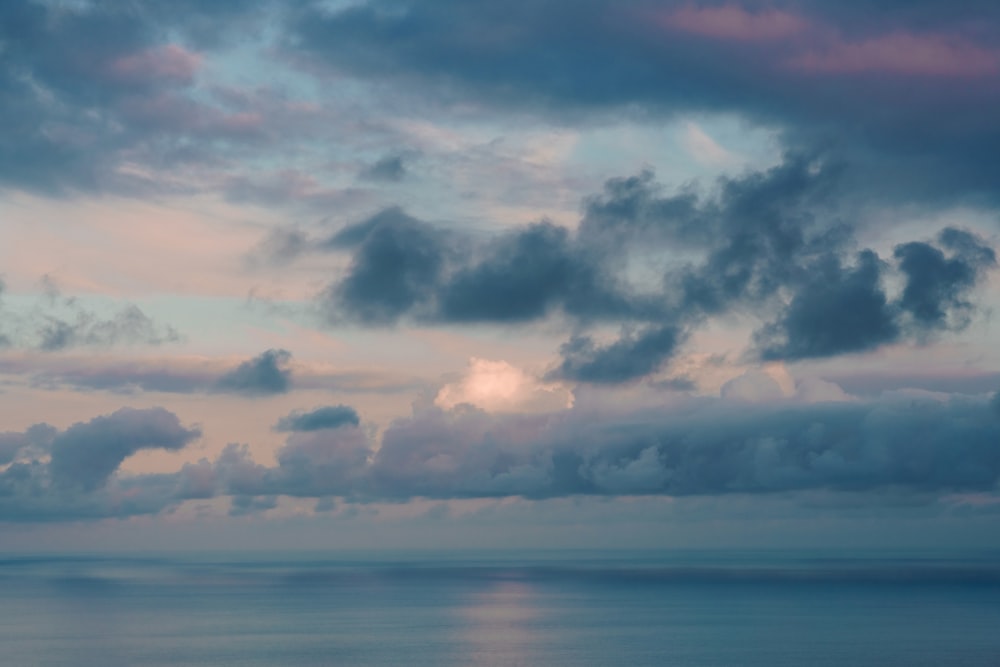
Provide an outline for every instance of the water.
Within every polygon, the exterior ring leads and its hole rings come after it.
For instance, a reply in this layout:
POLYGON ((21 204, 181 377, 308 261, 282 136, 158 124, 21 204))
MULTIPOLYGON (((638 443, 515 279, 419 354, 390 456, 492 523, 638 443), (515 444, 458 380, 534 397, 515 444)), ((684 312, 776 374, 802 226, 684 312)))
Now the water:
POLYGON ((22 556, 0 557, 0 664, 7 666, 329 666, 578 666, 607 665, 700 667, 899 666, 995 667, 1000 664, 1000 566, 994 555, 900 557, 892 554, 827 556, 801 553, 701 553, 645 554, 551 552, 540 554, 438 554, 418 553, 307 555, 22 556))

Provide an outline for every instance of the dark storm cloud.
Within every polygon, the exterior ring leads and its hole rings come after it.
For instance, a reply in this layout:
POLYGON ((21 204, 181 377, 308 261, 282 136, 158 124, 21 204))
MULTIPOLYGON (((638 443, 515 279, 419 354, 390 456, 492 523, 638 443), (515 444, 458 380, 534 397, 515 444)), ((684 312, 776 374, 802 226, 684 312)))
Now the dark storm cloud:
POLYGON ((335 303, 346 316, 368 324, 392 324, 402 315, 419 308, 430 298, 443 269, 446 256, 449 251, 447 236, 440 230, 406 215, 398 209, 388 209, 366 221, 345 229, 332 238, 330 243, 335 246, 358 246, 344 279, 329 288, 327 299, 335 303))
POLYGON ((336 405, 317 408, 306 412, 299 411, 293 412, 280 419, 274 427, 276 431, 306 432, 339 427, 345 425, 359 426, 360 420, 358 414, 352 407, 345 405, 336 405))
POLYGON ((933 242, 915 241, 899 245, 888 260, 869 249, 856 252, 855 232, 838 197, 843 175, 842 164, 811 155, 791 154, 771 169, 721 179, 713 192, 668 192, 654 181, 652 172, 609 180, 602 194, 587 199, 579 226, 575 232, 544 221, 485 237, 422 222, 394 207, 342 230, 328 240, 313 244, 319 250, 348 252, 352 259, 346 272, 326 289, 320 301, 331 322, 383 326, 407 319, 418 323, 495 324, 531 323, 558 316, 570 321, 578 333, 562 347, 563 360, 550 376, 584 382, 613 383, 643 378, 665 368, 691 332, 713 318, 750 312, 767 322, 754 336, 756 352, 765 359, 806 359, 862 352, 904 340, 925 339, 929 331, 964 328, 976 310, 970 296, 997 261, 987 242, 969 232, 946 227, 933 242), (617 324, 624 333, 611 343, 597 343, 591 329, 603 324, 617 324), (901 277, 902 292, 890 295, 886 284, 901 277))
POLYGON ((604 346, 597 346, 590 337, 573 337, 560 348, 563 360, 558 369, 550 375, 554 378, 593 383, 618 383, 648 376, 660 370, 673 355, 682 341, 682 335, 677 327, 669 326, 651 327, 636 334, 626 333, 614 342, 604 346))
POLYGON ((882 283, 882 264, 875 253, 866 251, 860 254, 854 267, 846 268, 834 257, 828 257, 796 293, 779 321, 764 328, 755 335, 762 346, 762 356, 766 359, 796 359, 832 356, 843 353, 869 350, 895 340, 901 335, 895 312, 888 302, 882 283))
POLYGON ((721 181, 717 193, 699 197, 696 193, 664 194, 649 171, 628 179, 611 179, 600 196, 589 198, 577 233, 547 222, 534 223, 484 240, 459 231, 437 228, 392 208, 339 232, 325 246, 353 250, 353 262, 346 275, 328 290, 326 304, 333 310, 370 324, 389 323, 407 315, 421 320, 457 323, 524 323, 559 311, 579 321, 646 321, 668 317, 683 320, 730 309, 735 303, 768 298, 780 286, 799 278, 803 263, 818 253, 839 249, 849 239, 845 230, 824 228, 815 218, 831 214, 830 191, 837 184, 838 168, 807 156, 789 155, 783 163, 771 169, 721 181), (677 268, 663 279, 669 283, 666 292, 628 284, 629 261, 658 260, 677 249, 703 253, 706 261, 677 268))
POLYGON ((438 318, 451 322, 523 322, 543 317, 559 306, 575 314, 585 315, 587 309, 598 310, 606 305, 609 297, 602 292, 605 285, 597 259, 574 245, 567 229, 543 221, 500 236, 490 242, 475 262, 458 268, 441 288, 438 318))
POLYGON ((892 255, 906 283, 896 301, 888 301, 882 282, 885 265, 872 251, 861 252, 853 268, 844 268, 836 258, 829 257, 813 267, 778 321, 764 327, 756 336, 763 357, 769 359, 797 359, 823 357, 871 349, 907 336, 922 338, 930 331, 948 329, 959 330, 967 326, 976 307, 968 298, 973 288, 983 280, 986 271, 996 266, 995 253, 981 238, 962 230, 947 228, 938 235, 937 243, 911 242, 896 246, 892 255))
POLYGON ((899 302, 900 308, 909 313, 917 327, 924 329, 960 328, 968 322, 964 315, 974 307, 965 297, 969 290, 982 280, 984 272, 997 264, 994 251, 973 235, 957 229, 946 229, 939 235, 938 242, 944 249, 926 243, 912 242, 897 246, 893 255, 899 262, 900 269, 906 277, 906 284, 899 302), (950 251, 952 256, 947 256, 944 251, 950 251))
POLYGON ((270 349, 258 356, 242 363, 231 371, 221 376, 212 386, 212 390, 221 393, 233 393, 251 396, 262 396, 285 393, 290 390, 292 373, 288 365, 291 359, 291 353, 282 349, 270 349))
POLYGON ((855 165, 850 177, 857 196, 952 200, 970 195, 996 201, 999 170, 993 157, 1000 146, 1000 129, 995 120, 1000 103, 1000 53, 995 48, 1000 29, 998 12, 984 3, 892 3, 892 10, 874 3, 829 4, 809 1, 720 3, 673 1, 662 2, 594 0, 540 3, 518 0, 497 7, 485 2, 380 0, 333 10, 317 6, 298 15, 290 42, 299 50, 343 73, 402 84, 424 99, 431 93, 448 105, 471 101, 540 113, 566 123, 586 114, 607 114, 624 109, 664 116, 687 112, 731 112, 778 129, 788 147, 832 145, 855 165))

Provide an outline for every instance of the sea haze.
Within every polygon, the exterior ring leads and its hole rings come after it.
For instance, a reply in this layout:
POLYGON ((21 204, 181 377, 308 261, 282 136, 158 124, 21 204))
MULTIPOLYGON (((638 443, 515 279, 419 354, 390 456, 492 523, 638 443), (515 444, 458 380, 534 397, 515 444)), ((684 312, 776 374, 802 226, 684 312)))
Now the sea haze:
POLYGON ((596 553, 566 552, 441 554, 403 551, 390 553, 268 554, 19 555, 0 559, 0 637, 5 665, 100 667, 311 665, 527 665, 536 666, 635 665, 692 667, 753 666, 992 667, 1000 662, 1000 560, 990 553, 956 555, 869 553, 750 552, 596 553))

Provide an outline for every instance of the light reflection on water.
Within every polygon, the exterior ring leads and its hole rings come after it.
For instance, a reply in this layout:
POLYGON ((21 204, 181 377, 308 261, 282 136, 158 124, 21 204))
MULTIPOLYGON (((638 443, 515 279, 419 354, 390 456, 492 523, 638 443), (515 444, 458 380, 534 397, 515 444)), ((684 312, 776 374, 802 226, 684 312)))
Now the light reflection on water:
POLYGON ((412 554, 353 556, 176 556, 152 558, 0 557, 0 666, 155 667, 301 665, 448 667, 521 665, 567 667, 611 665, 697 667, 841 667, 997 667, 1000 654, 1000 561, 993 555, 975 558, 822 557, 727 554, 579 556, 476 556, 412 554))
POLYGON ((544 665, 544 657, 536 650, 540 640, 542 607, 532 586, 524 581, 504 580, 495 583, 485 590, 470 594, 467 605, 460 606, 455 612, 461 629, 459 633, 459 643, 464 646, 469 665, 544 665))

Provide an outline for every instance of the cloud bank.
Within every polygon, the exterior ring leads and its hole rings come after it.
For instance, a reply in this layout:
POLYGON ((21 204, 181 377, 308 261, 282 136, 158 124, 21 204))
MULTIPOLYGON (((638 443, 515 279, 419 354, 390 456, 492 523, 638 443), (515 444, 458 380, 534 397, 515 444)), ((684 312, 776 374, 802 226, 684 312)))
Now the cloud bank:
POLYGON ((231 496, 237 513, 273 508, 276 497, 402 502, 413 498, 446 499, 519 497, 539 499, 581 496, 707 496, 828 493, 867 497, 875 505, 884 502, 928 503, 956 494, 997 495, 1000 481, 1000 425, 995 396, 942 399, 888 393, 878 400, 805 403, 789 400, 750 403, 740 399, 694 399, 669 407, 599 414, 586 408, 534 415, 492 414, 467 406, 449 410, 426 408, 393 423, 375 443, 347 405, 290 415, 278 428, 290 432, 273 468, 254 462, 246 446, 231 444, 216 460, 187 464, 174 474, 128 476, 114 473, 126 457, 144 448, 179 449, 201 435, 197 428, 183 427, 176 416, 162 409, 123 410, 59 431, 43 425, 2 437, 3 451, 12 462, 0 476, 0 516, 7 520, 70 519, 163 512, 187 500, 231 496))

